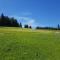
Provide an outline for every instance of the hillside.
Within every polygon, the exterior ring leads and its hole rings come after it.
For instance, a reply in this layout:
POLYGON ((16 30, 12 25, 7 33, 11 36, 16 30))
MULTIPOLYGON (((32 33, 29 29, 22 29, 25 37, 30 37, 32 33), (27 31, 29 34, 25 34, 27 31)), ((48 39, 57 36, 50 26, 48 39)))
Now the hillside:
POLYGON ((10 28, 8 27, 0 27, 0 60, 60 60, 60 31, 54 30, 41 30, 27 29, 23 29, 16 27, 18 28, 14 27, 15 28, 11 27, 10 28))

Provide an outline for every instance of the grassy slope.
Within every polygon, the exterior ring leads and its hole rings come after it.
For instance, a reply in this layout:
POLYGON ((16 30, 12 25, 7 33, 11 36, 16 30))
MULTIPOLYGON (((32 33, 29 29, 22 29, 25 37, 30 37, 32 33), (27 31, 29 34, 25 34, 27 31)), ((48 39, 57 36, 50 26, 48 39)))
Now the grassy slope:
POLYGON ((60 33, 56 33, 56 31, 50 31, 42 30, 38 31, 32 30, 28 29, 30 30, 25 29, 13 28, 6 28, 2 27, 4 28, 0 28, 0 60, 60 60, 60 33))

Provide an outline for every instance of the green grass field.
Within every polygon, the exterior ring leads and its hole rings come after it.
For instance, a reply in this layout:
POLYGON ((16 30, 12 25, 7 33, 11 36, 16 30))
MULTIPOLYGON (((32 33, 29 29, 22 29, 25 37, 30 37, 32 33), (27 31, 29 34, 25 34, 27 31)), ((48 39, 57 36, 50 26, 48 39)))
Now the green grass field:
POLYGON ((60 60, 60 31, 53 31, 55 30, 51 31, 50 29, 50 31, 46 30, 35 30, 27 29, 13 28, 6 27, 4 28, 5 27, 0 27, 0 60, 60 60))

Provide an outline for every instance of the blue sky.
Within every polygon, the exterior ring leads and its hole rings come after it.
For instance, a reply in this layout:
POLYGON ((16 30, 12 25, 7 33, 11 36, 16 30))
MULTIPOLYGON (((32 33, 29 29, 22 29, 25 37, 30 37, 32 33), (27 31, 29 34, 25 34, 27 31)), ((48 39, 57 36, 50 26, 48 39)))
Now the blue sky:
POLYGON ((60 0, 0 0, 0 15, 3 11, 4 15, 6 15, 11 17, 15 17, 18 21, 18 22, 22 22, 23 25, 26 24, 32 25, 33 27, 40 26, 55 26, 56 28, 57 24, 60 24, 60 0))

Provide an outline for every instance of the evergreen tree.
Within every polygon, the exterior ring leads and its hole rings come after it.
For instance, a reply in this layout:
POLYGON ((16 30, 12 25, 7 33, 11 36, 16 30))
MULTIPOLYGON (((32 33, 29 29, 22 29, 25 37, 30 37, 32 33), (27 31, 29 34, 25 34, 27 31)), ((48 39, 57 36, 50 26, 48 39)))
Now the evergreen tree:
POLYGON ((4 26, 13 27, 19 27, 19 24, 16 19, 12 18, 7 17, 9 16, 4 16, 3 12, 0 17, 0 26, 4 26))
POLYGON ((22 23, 20 21, 20 28, 22 28, 22 23))
POLYGON ((29 26, 30 29, 33 27, 29 26))
POLYGON ((60 25, 58 23, 58 29, 60 29, 60 25))
POLYGON ((24 25, 24 28, 28 28, 28 25, 24 25))

